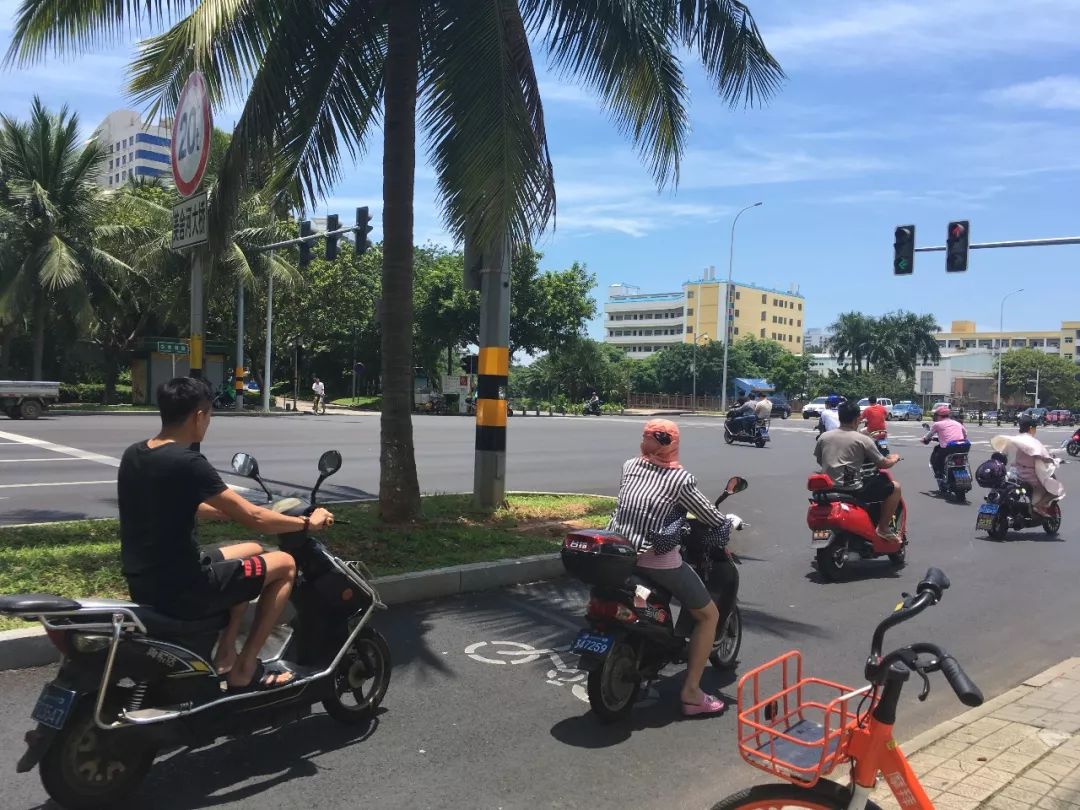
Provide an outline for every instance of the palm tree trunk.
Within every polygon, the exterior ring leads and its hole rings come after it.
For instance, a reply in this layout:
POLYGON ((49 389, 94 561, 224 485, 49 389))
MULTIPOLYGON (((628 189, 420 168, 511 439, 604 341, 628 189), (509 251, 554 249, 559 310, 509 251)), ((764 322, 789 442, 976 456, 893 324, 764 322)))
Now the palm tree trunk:
POLYGON ((415 165, 416 99, 418 88, 419 30, 418 0, 396 0, 389 4, 388 34, 385 83, 383 222, 384 253, 382 283, 382 309, 393 316, 382 319, 382 393, 380 478, 380 515, 387 522, 405 522, 420 515, 420 502, 411 418, 413 314, 413 246, 415 165))
POLYGON ((47 314, 44 295, 39 292, 34 305, 33 349, 32 370, 32 380, 39 381, 43 379, 43 365, 45 342, 45 322, 47 314))

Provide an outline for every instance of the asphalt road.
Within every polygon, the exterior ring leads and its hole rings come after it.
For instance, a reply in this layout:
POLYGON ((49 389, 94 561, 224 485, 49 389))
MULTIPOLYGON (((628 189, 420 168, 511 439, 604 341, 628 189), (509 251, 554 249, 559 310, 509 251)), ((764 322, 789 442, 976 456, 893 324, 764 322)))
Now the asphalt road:
MULTIPOLYGON (((396 657, 394 675, 377 728, 359 740, 321 714, 281 731, 160 760, 133 806, 171 809, 203 807, 444 808, 703 808, 742 785, 768 778, 740 762, 736 749, 734 711, 719 718, 681 721, 676 707, 680 668, 672 668, 626 727, 601 727, 588 713, 567 648, 580 622, 586 592, 569 580, 396 608, 378 619, 396 657)), ((889 644, 931 639, 952 652, 990 696, 1074 653, 1080 644, 1080 595, 1075 585, 1080 562, 1080 518, 1067 499, 1062 534, 1052 541, 1039 530, 1013 534, 1010 543, 993 543, 973 531, 976 506, 945 503, 927 492, 931 483, 918 425, 893 426, 893 446, 907 458, 896 468, 910 505, 908 569, 895 573, 884 563, 867 564, 857 581, 826 585, 811 567, 804 495, 813 435, 801 420, 775 424, 770 447, 723 446, 717 421, 684 418, 683 460, 708 491, 718 490, 728 475, 739 472, 752 484, 728 504, 753 525, 737 541, 744 556, 741 599, 747 623, 740 672, 796 646, 804 651, 807 672, 857 685, 873 628, 931 564, 946 570, 954 584, 940 605, 889 635, 889 644)), ((511 487, 613 491, 620 461, 634 452, 641 419, 514 419, 509 476, 511 487)), ((255 451, 267 475, 300 484, 322 446, 338 446, 347 458, 338 487, 365 493, 375 491, 375 418, 327 416, 277 420, 237 419, 217 421, 205 449, 219 467, 236 447, 255 451)), ((465 420, 416 420, 422 485, 427 490, 466 490, 471 468, 471 430, 465 420)), ((35 424, 30 429, 54 442, 108 454, 147 432, 153 422, 115 417, 79 417, 35 424)), ((34 699, 50 671, 0 672, 0 761, 13 768, 34 699)), ((903 700, 896 736, 902 740, 962 710, 943 680, 935 676, 930 700, 919 704, 914 683, 903 700)), ((18 810, 42 807, 45 798, 35 774, 17 776, 5 772, 3 807, 18 810)), ((973 429, 975 463, 987 455, 992 428, 973 429)), ((705 685, 734 699, 735 686, 709 671, 705 685)), ((1080 465, 1064 467, 1060 478, 1074 492, 1080 484, 1080 465)), ((95 494, 76 508, 109 506, 95 494)), ((1060 441, 1066 431, 1045 431, 1043 439, 1060 441)))

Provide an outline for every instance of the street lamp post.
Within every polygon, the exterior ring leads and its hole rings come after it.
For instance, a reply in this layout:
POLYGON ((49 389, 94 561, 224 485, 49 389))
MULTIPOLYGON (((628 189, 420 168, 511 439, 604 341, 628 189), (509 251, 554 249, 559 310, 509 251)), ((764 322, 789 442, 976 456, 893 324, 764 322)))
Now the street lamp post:
POLYGON ((724 342, 721 402, 721 411, 726 413, 727 409, 728 352, 731 335, 729 312, 729 300, 732 281, 735 226, 740 216, 749 209, 761 206, 763 202, 759 201, 745 207, 738 212, 733 220, 729 245, 729 269, 725 291, 725 299, 723 303, 724 325, 723 344, 724 342))
POLYGON ((1007 299, 1013 295, 1024 291, 1024 287, 1009 293, 1003 297, 1000 307, 999 320, 999 336, 997 342, 997 363, 998 367, 996 399, 997 417, 997 425, 1000 426, 1001 420, 1001 397, 1002 375, 1002 360, 1001 344, 1003 337, 1003 319, 1004 305, 1007 299))
POLYGON ((692 411, 696 412, 696 358, 698 342, 702 339, 709 340, 707 332, 700 335, 695 333, 693 344, 692 365, 692 411))

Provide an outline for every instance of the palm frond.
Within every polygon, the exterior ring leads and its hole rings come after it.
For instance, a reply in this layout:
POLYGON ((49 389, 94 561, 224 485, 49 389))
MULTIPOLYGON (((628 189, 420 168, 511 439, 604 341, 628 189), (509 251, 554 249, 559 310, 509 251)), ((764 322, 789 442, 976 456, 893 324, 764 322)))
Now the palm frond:
POLYGON ((82 53, 108 45, 128 41, 133 31, 139 31, 142 24, 156 25, 198 6, 201 0, 24 0, 16 13, 14 30, 5 60, 7 64, 25 67, 39 61, 50 52, 60 56, 82 53))
POLYGON ((563 75, 574 76, 597 92, 619 129, 633 139, 659 186, 678 181, 679 164, 688 137, 687 91, 679 61, 671 49, 678 34, 670 3, 663 0, 628 0, 617 4, 608 0, 520 0, 525 22, 548 41, 549 59, 563 75))
POLYGON ((492 239, 508 233, 515 244, 523 244, 544 227, 556 207, 553 173, 547 145, 542 104, 528 40, 516 0, 461 0, 445 4, 442 16, 430 15, 426 23, 424 70, 421 80, 423 104, 421 120, 431 140, 430 157, 439 179, 448 228, 460 238, 467 236, 487 245, 492 239))
POLYGON ((42 288, 48 292, 59 290, 76 284, 81 279, 83 268, 74 250, 59 236, 54 234, 41 243, 35 251, 27 259, 36 269, 36 274, 42 288))

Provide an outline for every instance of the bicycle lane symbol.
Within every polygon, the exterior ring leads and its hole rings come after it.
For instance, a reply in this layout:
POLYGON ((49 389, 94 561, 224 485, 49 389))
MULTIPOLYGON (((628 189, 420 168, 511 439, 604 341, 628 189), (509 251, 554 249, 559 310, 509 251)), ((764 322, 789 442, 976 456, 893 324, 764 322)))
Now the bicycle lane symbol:
MULTIPOLYGON (((586 685, 588 674, 574 667, 568 666, 563 656, 569 654, 569 648, 545 649, 537 648, 525 643, 513 641, 481 641, 468 645, 464 651, 467 656, 480 663, 499 666, 512 665, 526 665, 538 662, 543 658, 548 658, 553 667, 546 672, 546 683, 556 686, 570 686, 572 695, 583 702, 588 703, 588 695, 586 685)), ((636 705, 644 707, 653 704, 659 696, 655 688, 649 688, 636 705)))

